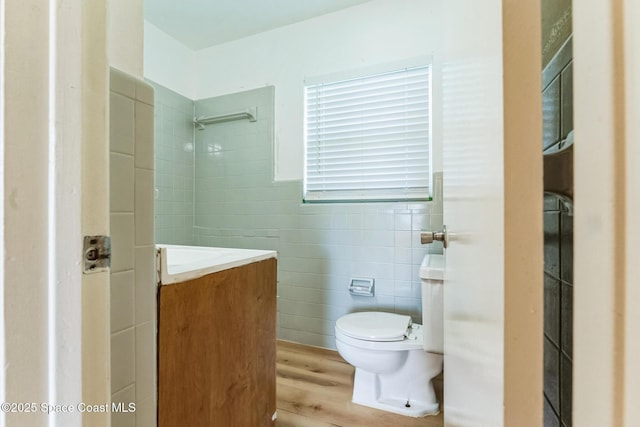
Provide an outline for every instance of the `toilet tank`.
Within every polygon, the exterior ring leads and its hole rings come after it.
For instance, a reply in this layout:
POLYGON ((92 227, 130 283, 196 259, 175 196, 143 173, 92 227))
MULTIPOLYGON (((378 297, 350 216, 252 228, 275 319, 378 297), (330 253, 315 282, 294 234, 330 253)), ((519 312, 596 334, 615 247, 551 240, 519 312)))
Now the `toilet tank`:
POLYGON ((420 276, 422 284, 422 310, 424 342, 423 346, 425 351, 439 354, 443 354, 443 340, 444 336, 443 319, 443 304, 444 256, 437 254, 426 254, 422 262, 420 268, 420 276))

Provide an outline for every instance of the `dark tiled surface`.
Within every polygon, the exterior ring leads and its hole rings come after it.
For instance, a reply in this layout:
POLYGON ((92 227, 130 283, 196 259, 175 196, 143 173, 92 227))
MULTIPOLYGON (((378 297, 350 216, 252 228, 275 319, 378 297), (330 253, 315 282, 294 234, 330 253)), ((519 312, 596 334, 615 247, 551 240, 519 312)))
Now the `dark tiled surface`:
POLYGON ((572 62, 562 71, 560 78, 561 80, 561 124, 560 139, 564 139, 571 130, 573 130, 573 81, 572 62))
POLYGON ((550 211, 558 211, 560 210, 559 199, 556 197, 551 195, 545 194, 544 197, 544 210, 545 212, 550 211))
POLYGON ((544 228, 545 233, 544 258, 545 262, 544 291, 544 390, 546 405, 544 409, 544 426, 571 426, 571 408, 572 386, 571 380, 572 370, 573 310, 573 227, 572 218, 561 203, 554 202, 545 197, 544 228))
POLYGON ((555 278, 560 278, 560 214, 558 211, 544 212, 544 266, 545 272, 555 278))
MULTIPOLYGON (((564 205, 553 196, 545 195, 544 202, 544 346, 544 392, 545 396, 544 427, 571 426, 573 314, 573 218, 564 205)), ((554 70, 546 69, 543 74, 549 84, 543 89, 543 151, 554 151, 573 128, 573 77, 572 64, 566 51, 557 55, 566 59, 559 61, 552 61, 555 65, 554 70)))
POLYGON ((561 355, 561 383, 560 394, 561 392, 560 401, 560 415, 563 425, 567 426, 571 426, 572 422, 571 412, 572 406, 572 361, 564 355, 561 355))
POLYGON ((561 285, 561 298, 560 321, 561 328, 560 329, 560 345, 561 349, 568 357, 572 358, 573 318, 573 286, 563 282, 561 285))
POLYGON ((559 76, 542 92, 543 134, 543 150, 551 146, 559 140, 560 126, 560 94, 561 80, 559 76))
POLYGON ((544 400, 544 427, 559 427, 560 423, 559 418, 557 414, 553 409, 546 398, 544 400))
POLYGON ((560 353, 557 346, 552 343, 548 338, 545 338, 544 345, 544 394, 554 410, 558 413, 560 409, 560 353))
POLYGON ((544 276, 544 333, 553 343, 559 346, 560 344, 560 303, 561 305, 560 281, 546 274, 544 276))
POLYGON ((568 283, 573 283, 573 216, 566 212, 561 212, 560 217, 560 268, 561 272, 560 276, 562 280, 568 283))

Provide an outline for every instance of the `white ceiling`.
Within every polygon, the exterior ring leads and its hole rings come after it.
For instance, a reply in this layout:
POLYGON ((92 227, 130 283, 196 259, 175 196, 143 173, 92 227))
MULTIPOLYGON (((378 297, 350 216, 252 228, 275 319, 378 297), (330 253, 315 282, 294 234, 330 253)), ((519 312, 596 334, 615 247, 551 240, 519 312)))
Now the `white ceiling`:
POLYGON ((145 19, 193 50, 197 50, 297 22, 366 2, 371 0, 144 0, 144 11, 145 19))

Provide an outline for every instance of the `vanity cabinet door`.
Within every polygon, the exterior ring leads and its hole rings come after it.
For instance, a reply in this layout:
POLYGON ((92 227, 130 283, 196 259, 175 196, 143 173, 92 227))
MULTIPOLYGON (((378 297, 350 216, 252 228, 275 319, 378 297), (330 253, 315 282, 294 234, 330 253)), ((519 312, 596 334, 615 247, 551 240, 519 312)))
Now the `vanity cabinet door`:
POLYGON ((163 427, 194 426, 222 426, 226 427, 273 426, 272 417, 276 410, 275 383, 276 297, 276 259, 270 259, 227 270, 178 284, 161 286, 159 292, 158 349, 158 426, 163 427))

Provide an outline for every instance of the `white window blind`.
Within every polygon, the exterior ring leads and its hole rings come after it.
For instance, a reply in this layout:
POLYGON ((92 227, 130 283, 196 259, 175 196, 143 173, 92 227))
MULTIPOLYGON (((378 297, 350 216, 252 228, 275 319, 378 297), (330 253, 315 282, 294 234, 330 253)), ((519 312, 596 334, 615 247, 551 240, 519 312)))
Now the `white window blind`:
POLYGON ((422 66, 342 81, 305 86, 306 104, 306 144, 304 188, 304 201, 428 200, 429 196, 430 170, 430 66, 422 66))

